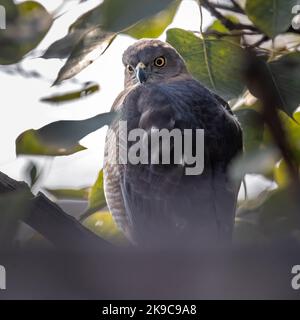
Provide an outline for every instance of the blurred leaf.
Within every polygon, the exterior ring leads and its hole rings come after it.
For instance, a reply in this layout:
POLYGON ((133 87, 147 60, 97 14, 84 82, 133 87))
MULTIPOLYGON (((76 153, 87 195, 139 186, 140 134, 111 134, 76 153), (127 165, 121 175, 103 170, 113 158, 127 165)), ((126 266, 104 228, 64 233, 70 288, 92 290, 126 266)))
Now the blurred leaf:
POLYGON ((50 189, 46 188, 45 190, 57 199, 62 200, 87 200, 89 194, 90 188, 72 189, 50 189))
POLYGON ((241 109, 236 111, 235 110, 235 114, 238 118, 241 124, 243 131, 243 138, 244 148, 246 152, 258 149, 262 143, 263 139, 264 127, 264 123, 261 115, 257 111, 250 109, 241 109))
POLYGON ((197 79, 209 88, 227 100, 235 97, 241 93, 244 87, 241 76, 242 72, 242 49, 233 43, 223 40, 218 40, 209 38, 204 40, 196 36, 194 33, 180 29, 169 29, 167 32, 167 40, 171 45, 175 47, 185 60, 190 71, 197 79))
POLYGON ((75 32, 69 33, 64 37, 56 41, 52 44, 50 45, 46 51, 41 57, 46 59, 57 58, 61 59, 68 58, 72 52, 72 51, 76 45, 80 42, 82 35, 87 31, 85 30, 76 30, 75 32))
POLYGON ((95 213, 84 220, 83 225, 92 231, 96 234, 104 239, 113 243, 117 245, 124 245, 128 244, 128 241, 123 234, 118 228, 110 212, 101 211, 96 213, 95 213))
POLYGON ((97 179, 90 191, 89 195, 89 199, 88 214, 93 213, 105 207, 106 205, 106 201, 104 192, 103 177, 103 170, 101 170, 98 175, 97 179))
POLYGON ((245 9, 247 15, 252 22, 260 29, 270 37, 274 37, 280 33, 287 31, 287 30, 291 24, 293 16, 292 9, 294 5, 298 4, 298 0, 247 0, 245 9))
POLYGON ((68 102, 85 97, 92 94, 97 92, 100 88, 98 84, 91 83, 87 83, 81 90, 77 91, 70 92, 68 93, 55 95, 50 97, 42 98, 41 101, 44 102, 57 104, 62 103, 68 102))
POLYGON ((77 45, 76 45, 64 66, 61 69, 53 85, 56 85, 67 79, 70 79, 88 66, 96 59, 104 53, 115 37, 115 33, 105 32, 99 27, 94 27, 96 28, 89 29, 82 37, 77 45))
POLYGON ((271 62, 268 64, 269 72, 271 73, 272 79, 280 98, 281 102, 280 106, 288 115, 292 116, 292 115, 300 104, 300 91, 299 87, 300 79, 300 52, 295 52, 283 56, 279 59, 271 62))
POLYGON ((18 8, 15 4, 13 0, 0 0, 0 5, 4 6, 6 14, 6 22, 10 24, 12 22, 18 17, 19 13, 18 8))
POLYGON ((88 119, 82 120, 64 120, 51 123, 37 130, 33 130, 33 129, 26 131, 19 136, 16 141, 16 150, 17 154, 28 154, 43 155, 56 156, 69 155, 86 149, 77 142, 90 133, 99 129, 105 125, 109 125, 116 115, 113 111, 108 113, 104 113, 88 119))
POLYGON ((273 168, 279 159, 279 152, 275 149, 270 146, 262 149, 254 149, 247 153, 242 155, 235 159, 231 165, 230 172, 231 177, 235 180, 239 181, 247 174, 267 174, 273 171, 273 168))
POLYGON ((52 23, 52 18, 50 15, 42 5, 33 1, 27 1, 17 5, 17 15, 13 5, 10 4, 8 24, 6 30, 0 30, 0 45, 1 49, 0 54, 0 64, 4 64, 4 65, 16 63, 22 59, 24 55, 25 55, 37 46, 47 33, 52 23))
POLYGON ((128 1, 120 0, 105 0, 100 5, 86 13, 75 22, 72 27, 78 29, 85 29, 94 26, 99 26, 108 31, 115 32, 119 32, 135 24, 141 20, 150 17, 167 8, 175 0, 126 0, 128 1))
POLYGON ((173 20, 179 6, 181 0, 177 0, 164 10, 151 17, 141 21, 136 24, 128 29, 123 32, 137 39, 146 38, 157 38, 162 34, 169 24, 171 24, 173 20))
POLYGON ((16 141, 16 151, 17 155, 37 155, 58 156, 69 155, 86 149, 82 145, 77 144, 67 148, 55 146, 50 144, 43 140, 38 131, 32 129, 26 131, 19 136, 16 141))

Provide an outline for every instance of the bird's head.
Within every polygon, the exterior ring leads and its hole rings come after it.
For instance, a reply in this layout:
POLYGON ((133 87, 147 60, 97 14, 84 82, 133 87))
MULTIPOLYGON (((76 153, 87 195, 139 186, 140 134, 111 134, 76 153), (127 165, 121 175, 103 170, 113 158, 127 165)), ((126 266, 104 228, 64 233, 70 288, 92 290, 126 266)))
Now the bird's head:
POLYGON ((142 39, 130 46, 123 54, 123 63, 125 67, 125 87, 139 83, 144 84, 153 82, 157 83, 157 82, 169 80, 173 78, 188 74, 184 61, 177 51, 170 45, 159 40, 149 39, 142 39))

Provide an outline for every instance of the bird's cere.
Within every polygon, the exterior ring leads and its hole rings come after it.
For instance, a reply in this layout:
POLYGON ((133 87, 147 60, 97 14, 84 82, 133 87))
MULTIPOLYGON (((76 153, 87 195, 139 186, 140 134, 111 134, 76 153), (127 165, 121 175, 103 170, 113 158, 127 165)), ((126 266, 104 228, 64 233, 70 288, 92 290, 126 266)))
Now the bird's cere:
POLYGON ((109 151, 111 153, 109 157, 114 164, 130 164, 134 165, 143 164, 180 165, 185 166, 185 175, 199 175, 203 173, 204 167, 204 129, 186 129, 182 130, 175 128, 171 130, 167 129, 159 129, 154 127, 149 131, 140 128, 136 128, 131 130, 127 130, 127 121, 119 121, 118 126, 118 136, 112 128, 110 133, 113 138, 113 144, 115 151, 112 147, 109 151))

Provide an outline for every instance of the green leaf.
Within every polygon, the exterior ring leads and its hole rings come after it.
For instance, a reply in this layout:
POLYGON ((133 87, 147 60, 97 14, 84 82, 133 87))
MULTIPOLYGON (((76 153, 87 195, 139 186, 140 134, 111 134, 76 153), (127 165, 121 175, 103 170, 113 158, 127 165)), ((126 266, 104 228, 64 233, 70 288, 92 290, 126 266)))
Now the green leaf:
POLYGON ((294 52, 283 56, 279 59, 268 63, 268 68, 274 84, 278 93, 280 99, 280 103, 279 107, 289 115, 292 116, 293 114, 300 104, 300 90, 299 86, 300 80, 300 52, 294 52))
POLYGON ((52 24, 52 17, 41 4, 33 1, 27 1, 19 4, 17 7, 17 12, 16 14, 14 6, 10 6, 8 23, 6 30, 0 30, 0 45, 1 49, 0 54, 0 64, 5 65, 16 63, 22 59, 25 55, 37 46, 44 37, 52 24))
POLYGON ((9 24, 15 20, 17 18, 19 14, 17 4, 16 6, 13 0, 1 0, 0 3, 0 5, 4 7, 5 8, 6 18, 6 23, 9 24))
POLYGON ((77 45, 76 45, 71 54, 64 65, 59 72, 58 76, 53 85, 56 85, 67 79, 69 79, 73 77, 92 63, 96 59, 103 54, 112 42, 115 37, 115 33, 105 32, 99 27, 95 27, 88 30, 84 34, 77 45))
POLYGON ((105 30, 113 32, 119 32, 135 24, 141 20, 150 17, 167 8, 175 0, 146 0, 142 1, 138 0, 104 0, 100 5, 86 13, 78 19, 72 27, 79 29, 84 29, 92 26, 96 26, 100 25, 105 30))
POLYGON ((167 31, 167 42, 174 46, 184 59, 190 72, 201 82, 209 88, 227 100, 237 96, 241 93, 244 87, 242 80, 242 58, 243 50, 237 45, 231 42, 224 40, 210 39, 201 39, 192 32, 176 28, 167 31))
POLYGON ((145 38, 157 38, 162 34, 169 24, 171 24, 177 11, 179 5, 181 1, 177 0, 164 10, 151 17, 141 21, 134 25, 124 32, 126 34, 138 39, 145 38))
POLYGON ((48 59, 57 58, 61 59, 68 58, 71 54, 76 45, 79 43, 86 30, 76 30, 73 32, 69 33, 64 37, 56 41, 48 47, 48 48, 45 52, 41 57, 41 58, 48 59))
POLYGON ((295 5, 299 4, 297 0, 247 0, 245 11, 249 19, 260 29, 270 37, 274 37, 279 34, 286 31, 290 27, 293 17, 292 9, 295 5))
POLYGON ((119 245, 128 245, 128 241, 123 234, 119 229, 116 224, 110 212, 104 211, 99 212, 95 213, 84 220, 83 225, 89 229, 102 238, 114 244, 119 245))
POLYGON ((264 129, 264 123, 261 115, 257 111, 250 109, 241 109, 236 111, 235 110, 235 114, 238 118, 241 124, 243 131, 243 138, 244 148, 246 152, 250 152, 250 151, 258 149, 262 143, 263 139, 264 129))
POLYGON ((285 161, 282 158, 277 164, 274 169, 274 178, 279 187, 284 188, 282 187, 287 187, 290 183, 291 181, 289 173, 288 168, 285 161))
POLYGON ((72 200, 87 200, 89 194, 90 188, 72 189, 50 189, 46 188, 45 190, 57 199, 72 200))
POLYGON ((100 88, 98 84, 88 83, 81 90, 70 92, 68 93, 55 95, 50 97, 46 97, 41 99, 42 102, 52 103, 56 104, 69 102, 84 97, 91 95, 97 92, 100 88))
POLYGON ((19 136, 16 141, 16 151, 17 155, 36 155, 59 156, 64 156, 76 153, 85 149, 82 145, 76 144, 67 147, 55 145, 43 140, 43 135, 40 135, 38 131, 32 129, 26 131, 19 136))
POLYGON ((82 120, 66 120, 54 122, 43 127, 37 130, 33 130, 33 129, 26 131, 19 136, 16 141, 16 150, 17 154, 27 154, 56 156, 69 155, 86 149, 77 142, 90 133, 106 125, 109 125, 116 115, 113 111, 108 113, 104 113, 88 119, 82 120))

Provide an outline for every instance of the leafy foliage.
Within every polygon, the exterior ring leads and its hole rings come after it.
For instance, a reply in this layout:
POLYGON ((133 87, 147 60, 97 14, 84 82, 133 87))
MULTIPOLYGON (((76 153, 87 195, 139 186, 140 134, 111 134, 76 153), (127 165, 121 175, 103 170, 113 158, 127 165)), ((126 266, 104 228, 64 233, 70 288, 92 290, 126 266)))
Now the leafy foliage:
POLYGON ((181 29, 169 29, 167 35, 167 41, 178 50, 185 60, 189 69, 196 78, 211 89, 219 94, 224 98, 228 100, 239 95, 242 91, 244 86, 241 80, 242 70, 242 65, 241 61, 242 57, 242 50, 235 44, 225 40, 209 39, 202 39, 190 31, 186 31, 181 29))
MULTIPOLYGON (((260 174, 274 182, 275 190, 267 190, 256 198, 240 201, 235 230, 235 240, 240 243, 258 242, 263 243, 276 239, 287 237, 297 238, 300 224, 298 216, 300 211, 297 190, 299 175, 292 170, 292 165, 299 169, 300 157, 300 113, 298 109, 300 102, 300 43, 299 30, 292 30, 291 23, 293 18, 292 7, 297 4, 298 0, 252 0, 224 1, 202 0, 197 2, 213 16, 214 20, 206 30, 193 31, 176 28, 167 30, 167 41, 176 48, 185 60, 192 75, 230 103, 243 128, 245 154, 234 161, 231 166, 232 177, 240 179, 249 174, 260 174)), ((160 36, 171 23, 182 0, 104 0, 101 4, 81 15, 70 27, 65 37, 56 40, 41 56, 45 59, 67 59, 53 84, 59 84, 75 76, 108 51, 109 46, 121 33, 136 38, 160 36)), ((38 45, 50 28, 54 19, 38 2, 26 1, 16 5, 12 0, 2 0, 7 12, 8 30, 0 30, 0 65, 17 64, 38 45)), ((66 156, 86 149, 78 143, 86 135, 110 123, 116 115, 112 113, 105 113, 80 121, 57 121, 36 130, 27 130, 16 139, 16 151, 18 155, 29 155, 66 156)), ((82 199, 88 202, 84 225, 106 239, 119 243, 124 241, 109 212, 103 210, 106 205, 103 187, 103 173, 101 170, 95 184, 79 190, 65 189, 47 191, 57 198, 82 199)), ((98 91, 100 86, 87 80, 82 89, 75 91, 43 98, 42 102, 53 103, 70 102, 98 91)), ((38 177, 38 169, 31 163, 27 169, 29 181, 34 185, 38 177)))
POLYGON ((25 55, 36 47, 44 37, 46 35, 52 24, 52 18, 42 5, 33 1, 27 1, 15 6, 12 0, 10 1, 6 0, 4 4, 6 9, 8 7, 7 22, 7 30, 0 30, 0 44, 1 48, 0 55, 0 64, 6 65, 15 63, 20 61, 23 57, 25 55))

